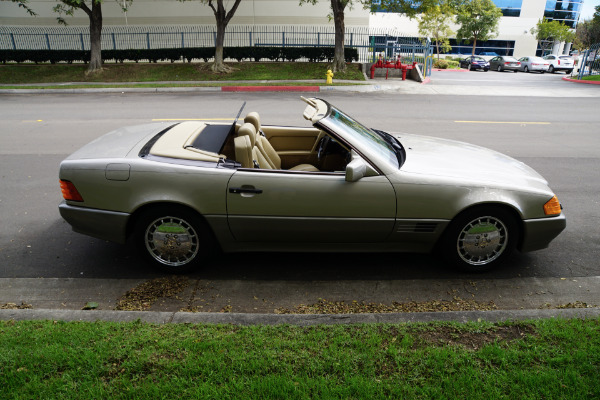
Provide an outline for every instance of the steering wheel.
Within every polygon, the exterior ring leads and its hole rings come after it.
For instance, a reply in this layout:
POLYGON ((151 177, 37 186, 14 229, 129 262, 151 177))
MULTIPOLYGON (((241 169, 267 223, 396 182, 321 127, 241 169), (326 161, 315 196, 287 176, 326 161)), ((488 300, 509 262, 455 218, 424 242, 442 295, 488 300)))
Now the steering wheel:
POLYGON ((326 149, 331 140, 332 139, 328 136, 324 136, 320 141, 318 146, 317 155, 318 160, 321 161, 325 155, 326 149))

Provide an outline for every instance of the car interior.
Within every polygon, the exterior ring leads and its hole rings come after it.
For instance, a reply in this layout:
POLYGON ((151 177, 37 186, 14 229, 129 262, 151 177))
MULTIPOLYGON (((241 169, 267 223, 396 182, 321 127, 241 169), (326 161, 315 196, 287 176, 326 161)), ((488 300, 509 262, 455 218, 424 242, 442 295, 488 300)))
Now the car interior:
POLYGON ((149 153, 155 156, 201 161, 216 162, 223 159, 235 160, 244 168, 271 170, 284 170, 304 172, 328 172, 343 171, 350 160, 350 151, 336 140, 324 132, 314 127, 296 127, 262 126, 258 112, 249 112, 242 123, 226 124, 187 121, 173 126, 154 143, 149 153))

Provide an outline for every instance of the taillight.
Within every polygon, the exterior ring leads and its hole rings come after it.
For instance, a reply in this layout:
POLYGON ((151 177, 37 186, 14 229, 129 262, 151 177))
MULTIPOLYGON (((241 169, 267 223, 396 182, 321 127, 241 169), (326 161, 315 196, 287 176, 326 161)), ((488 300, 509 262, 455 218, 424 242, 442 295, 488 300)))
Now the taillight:
POLYGON ((60 180, 60 184, 61 190, 64 200, 83 202, 83 198, 82 197, 77 190, 72 182, 64 180, 60 180))

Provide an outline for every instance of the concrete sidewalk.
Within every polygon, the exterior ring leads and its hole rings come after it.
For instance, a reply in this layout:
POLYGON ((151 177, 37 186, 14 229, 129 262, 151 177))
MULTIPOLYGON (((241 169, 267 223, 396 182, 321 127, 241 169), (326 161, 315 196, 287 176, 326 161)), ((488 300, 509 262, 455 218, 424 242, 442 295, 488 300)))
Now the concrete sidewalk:
POLYGON ((188 278, 188 286, 175 295, 150 300, 143 311, 113 311, 125 294, 147 281, 143 279, 0 278, 0 306, 10 308, 0 310, 0 319, 28 320, 33 319, 79 321, 92 321, 99 320, 120 321, 141 320, 160 323, 183 322, 250 324, 293 324, 390 322, 465 321, 485 320, 490 321, 530 319, 556 317, 600 317, 600 277, 582 277, 578 278, 544 278, 409 280, 339 281, 315 281, 308 285, 304 282, 260 280, 208 280, 188 278), (292 310, 301 305, 314 304, 321 299, 349 304, 354 302, 391 304, 396 303, 419 303, 466 300, 485 305, 493 304, 495 309, 490 311, 471 310, 465 311, 309 315, 281 314, 282 310, 292 310), (99 305, 93 310, 82 310, 89 301, 99 305), (30 305, 32 309, 14 309, 23 305, 30 305))

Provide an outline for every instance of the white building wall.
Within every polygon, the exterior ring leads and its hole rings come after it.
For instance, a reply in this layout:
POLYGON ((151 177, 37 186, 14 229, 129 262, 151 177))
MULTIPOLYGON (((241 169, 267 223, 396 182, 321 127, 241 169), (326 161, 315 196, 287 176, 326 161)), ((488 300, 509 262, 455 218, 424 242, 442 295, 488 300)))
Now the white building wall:
MULTIPOLYGON (((537 41, 531 30, 543 16, 546 0, 524 0, 522 6, 520 17, 502 17, 499 23, 499 35, 492 40, 508 40, 515 41, 514 56, 518 58, 525 56, 535 55, 537 47, 537 41)), ((377 13, 371 15, 369 23, 370 27, 394 28, 399 30, 409 36, 418 36, 418 24, 417 19, 410 19, 403 15, 388 13, 377 13)), ((458 30, 458 26, 453 26, 454 31, 458 30)))

